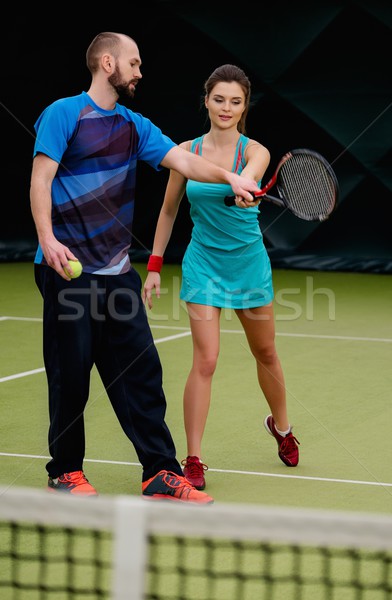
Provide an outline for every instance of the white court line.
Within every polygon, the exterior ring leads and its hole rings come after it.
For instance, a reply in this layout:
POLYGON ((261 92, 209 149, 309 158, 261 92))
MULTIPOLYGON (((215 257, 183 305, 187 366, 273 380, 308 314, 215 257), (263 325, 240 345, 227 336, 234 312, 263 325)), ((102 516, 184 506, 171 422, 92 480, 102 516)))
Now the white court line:
MULTIPOLYGON (((319 339, 373 342, 392 343, 392 339, 388 338, 377 338, 331 335, 295 333, 276 333, 277 336, 302 338, 319 339)), ((177 339, 191 335, 191 331, 188 327, 161 325, 150 325, 151 329, 159 329, 178 330, 184 332, 178 334, 154 340, 156 344, 177 339)), ((44 372, 44 367, 0 378, 0 383, 44 372)), ((1 316, 0 321, 10 320, 33 321, 42 321, 42 319, 36 318, 21 317, 1 316)), ((244 335, 244 330, 233 330, 221 329, 221 333, 238 334, 244 335)))
MULTIPOLYGON (((296 333, 291 333, 277 332, 276 336, 301 338, 318 339, 343 340, 348 341, 358 341, 371 342, 392 343, 392 338, 384 338, 351 336, 316 334, 296 333)), ((154 325, 150 323, 151 329, 157 329, 178 330, 190 333, 190 327, 166 325, 154 325)), ((0 321, 10 320, 23 321, 29 321, 42 322, 42 318, 15 317, 9 316, 0 316, 0 321)), ((221 333, 240 334, 244 335, 244 330, 238 330, 220 329, 221 333)), ((184 336, 178 335, 180 336, 172 336, 156 340, 154 341, 157 343, 164 341, 168 341, 184 336)))
POLYGON ((170 341, 176 339, 183 338, 181 337, 186 337, 191 335, 191 331, 189 330, 190 331, 186 331, 180 334, 175 334, 177 335, 170 336, 163 338, 159 338, 153 341, 157 344, 163 342, 170 341))
POLYGON ((43 319, 41 318, 20 317, 4 316, 0 316, 0 321, 10 320, 21 321, 25 321, 42 322, 43 319))
POLYGON ((348 336, 330 335, 312 334, 290 333, 278 333, 275 335, 279 336, 294 337, 305 338, 326 339, 337 340, 360 341, 369 342, 373 342, 392 343, 392 338, 378 338, 362 337, 348 336))
POLYGON ((0 383, 24 377, 35 374, 44 372, 45 368, 39 368, 32 370, 28 371, 19 373, 13 375, 7 376, 0 378, 0 383))
MULTIPOLYGON (((316 334, 294 333, 275 332, 277 336, 288 337, 308 338, 313 339, 328 339, 335 340, 358 341, 373 342, 392 343, 392 338, 384 338, 351 336, 333 335, 316 334)), ((163 329, 184 330, 189 330, 188 327, 173 326, 165 325, 154 325, 150 324, 151 329, 163 329)), ((244 331, 241 329, 229 330, 231 329, 220 329, 221 333, 238 334, 244 335, 244 331)))
MULTIPOLYGON (((20 378, 36 374, 41 373, 46 369, 43 368, 40 368, 28 371, 19 373, 13 375, 2 377, 0 379, 0 383, 20 378)), ((175 335, 157 339, 158 340, 154 340, 155 344, 156 344, 172 340, 192 335, 190 330, 175 335)))
MULTIPOLYGON (((272 473, 246 471, 217 469, 209 468, 209 472, 231 474, 248 475, 262 477, 273 477, 291 479, 337 483, 361 485, 368 485, 382 487, 392 487, 392 483, 374 481, 354 480, 347 479, 327 478, 309 476, 291 475, 272 473)), ((136 462, 117 461, 94 459, 84 459, 84 461, 99 464, 105 464, 131 466, 141 467, 141 464, 136 462)), ((16 458, 28 458, 50 460, 49 456, 25 454, 11 453, 0 452, 0 456, 6 456, 16 458)))

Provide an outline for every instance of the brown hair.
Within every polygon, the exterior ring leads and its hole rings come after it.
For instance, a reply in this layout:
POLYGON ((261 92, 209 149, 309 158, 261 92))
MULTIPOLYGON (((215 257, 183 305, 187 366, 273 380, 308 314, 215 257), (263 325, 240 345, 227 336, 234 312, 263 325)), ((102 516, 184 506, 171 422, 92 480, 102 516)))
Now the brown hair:
POLYGON ((91 74, 95 73, 98 69, 99 63, 99 59, 105 51, 111 52, 115 59, 119 57, 121 44, 124 38, 133 39, 126 35, 113 32, 102 32, 95 37, 90 44, 86 52, 86 63, 91 74))
POLYGON ((220 82, 237 82, 242 88, 245 98, 245 108, 238 124, 238 131, 244 135, 246 132, 246 118, 249 110, 251 93, 251 84, 249 79, 243 70, 235 65, 230 64, 226 64, 216 68, 205 82, 204 84, 205 96, 209 96, 216 84, 220 82))

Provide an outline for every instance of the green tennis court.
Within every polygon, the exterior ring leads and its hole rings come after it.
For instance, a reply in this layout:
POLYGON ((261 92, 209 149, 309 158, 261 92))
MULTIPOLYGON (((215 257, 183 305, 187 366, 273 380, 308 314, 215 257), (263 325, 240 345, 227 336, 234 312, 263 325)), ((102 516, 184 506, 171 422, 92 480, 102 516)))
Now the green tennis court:
MULTIPOLYGON (((268 407, 258 387, 254 362, 237 318, 232 311, 222 312, 221 354, 214 379, 212 404, 204 439, 204 462, 208 464, 207 489, 217 502, 244 503, 273 506, 319 508, 386 513, 392 512, 391 441, 392 408, 391 401, 392 375, 392 278, 387 275, 335 272, 274 270, 277 343, 286 378, 290 419, 300 444, 300 463, 296 469, 288 469, 278 460, 276 443, 264 430, 263 423, 268 407)), ((33 268, 31 263, 2 263, 0 267, 1 286, 0 307, 1 354, 0 371, 0 392, 2 411, 0 454, 0 485, 46 488, 46 476, 48 415, 46 382, 42 356, 41 300, 33 279, 33 268)), ((182 394, 192 357, 191 340, 185 308, 178 298, 181 273, 179 265, 166 265, 162 275, 162 295, 148 315, 164 368, 164 386, 168 403, 167 420, 176 443, 178 459, 185 458, 186 448, 182 417, 182 394)), ((87 444, 85 472, 101 494, 141 495, 141 469, 133 448, 121 430, 97 374, 93 371, 90 398, 85 415, 87 444)), ((144 281, 145 264, 135 265, 144 281)))

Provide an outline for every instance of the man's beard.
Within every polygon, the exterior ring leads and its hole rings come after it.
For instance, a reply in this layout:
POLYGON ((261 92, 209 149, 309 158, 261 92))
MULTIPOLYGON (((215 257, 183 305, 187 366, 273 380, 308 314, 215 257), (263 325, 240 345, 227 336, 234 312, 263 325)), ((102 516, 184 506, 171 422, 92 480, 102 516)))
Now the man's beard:
POLYGON ((108 81, 112 86, 116 92, 119 98, 123 97, 124 98, 134 98, 134 89, 128 87, 133 80, 126 82, 122 79, 121 74, 119 70, 118 65, 116 65, 114 73, 108 78, 108 81))

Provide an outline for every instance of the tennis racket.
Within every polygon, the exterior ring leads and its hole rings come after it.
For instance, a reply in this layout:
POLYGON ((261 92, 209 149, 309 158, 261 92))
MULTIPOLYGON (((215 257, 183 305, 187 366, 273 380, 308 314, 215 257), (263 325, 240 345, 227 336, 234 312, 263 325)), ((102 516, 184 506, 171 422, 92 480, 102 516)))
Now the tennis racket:
MULTIPOLYGON (((307 149, 294 149, 284 155, 280 161, 273 176, 266 185, 257 192, 252 194, 256 200, 260 198, 271 202, 292 212, 295 216, 308 221, 322 221, 328 218, 336 207, 339 194, 339 188, 336 176, 331 166, 324 157, 314 151, 307 149), (270 196, 266 193, 276 184, 279 197, 270 196)), ((226 196, 224 201, 227 206, 235 205, 235 196, 226 196)))

